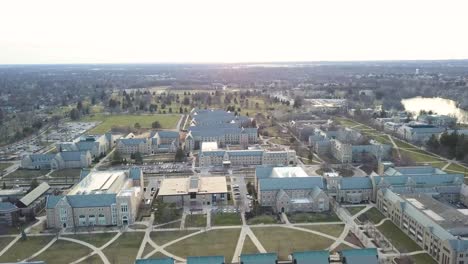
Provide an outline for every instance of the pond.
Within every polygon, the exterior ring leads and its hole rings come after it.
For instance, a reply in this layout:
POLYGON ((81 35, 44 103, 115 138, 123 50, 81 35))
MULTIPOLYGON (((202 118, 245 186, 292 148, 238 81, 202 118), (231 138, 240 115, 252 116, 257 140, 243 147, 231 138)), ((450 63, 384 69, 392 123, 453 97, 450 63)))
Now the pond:
POLYGON ((417 116, 421 110, 430 111, 440 115, 446 115, 453 116, 457 117, 459 123, 468 124, 468 111, 462 109, 458 107, 456 102, 452 100, 438 97, 427 98, 421 97, 413 97, 415 98, 404 99, 401 101, 406 111, 414 113, 417 116))

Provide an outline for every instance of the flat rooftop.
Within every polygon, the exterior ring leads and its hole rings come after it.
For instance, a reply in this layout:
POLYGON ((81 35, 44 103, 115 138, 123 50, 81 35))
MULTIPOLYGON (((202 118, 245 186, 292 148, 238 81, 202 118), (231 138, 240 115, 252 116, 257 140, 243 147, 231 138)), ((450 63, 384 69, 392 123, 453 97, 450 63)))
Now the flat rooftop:
POLYGON ((298 177, 309 177, 309 175, 305 172, 303 168, 299 167, 276 167, 272 169, 271 178, 279 178, 298 177))
POLYGON ((213 151, 218 150, 218 145, 216 141, 214 142, 202 142, 201 147, 201 151, 213 151))
POLYGON ((221 193, 227 193, 227 185, 225 177, 207 177, 191 176, 193 177, 181 178, 172 178, 164 179, 161 184, 158 195, 164 196, 175 195, 185 195, 190 193, 188 192, 195 192, 198 194, 221 193))
POLYGON ((400 196, 412 205, 418 210, 423 213, 431 219, 436 223, 453 235, 457 235, 468 234, 468 209, 462 208, 458 208, 453 205, 438 200, 427 194, 406 194, 400 196))
POLYGON ((90 173, 82 180, 73 187, 68 194, 69 195, 81 194, 100 193, 113 193, 118 192, 121 186, 116 186, 114 185, 124 181, 117 181, 117 179, 124 177, 126 178, 125 171, 94 171, 90 173))

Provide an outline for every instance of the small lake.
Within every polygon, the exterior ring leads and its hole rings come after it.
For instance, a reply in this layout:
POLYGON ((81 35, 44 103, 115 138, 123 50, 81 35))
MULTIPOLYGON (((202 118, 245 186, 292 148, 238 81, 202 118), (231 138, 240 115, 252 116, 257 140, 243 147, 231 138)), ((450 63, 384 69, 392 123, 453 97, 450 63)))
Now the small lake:
POLYGON ((417 116, 421 110, 432 111, 440 115, 445 115, 454 116, 458 118, 458 123, 468 124, 468 111, 462 109, 458 107, 455 101, 438 97, 431 98, 417 97, 413 97, 415 98, 404 99, 401 101, 406 111, 414 113, 417 116))

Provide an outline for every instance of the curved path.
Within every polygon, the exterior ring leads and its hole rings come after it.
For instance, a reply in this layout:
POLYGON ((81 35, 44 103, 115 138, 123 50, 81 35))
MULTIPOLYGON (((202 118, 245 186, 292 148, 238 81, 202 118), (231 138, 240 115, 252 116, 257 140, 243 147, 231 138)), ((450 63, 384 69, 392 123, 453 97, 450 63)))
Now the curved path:
POLYGON ((45 251, 57 241, 57 239, 56 237, 54 238, 40 250, 34 253, 34 254, 27 258, 21 261, 22 262, 28 262, 28 261, 33 259, 38 256, 45 251))

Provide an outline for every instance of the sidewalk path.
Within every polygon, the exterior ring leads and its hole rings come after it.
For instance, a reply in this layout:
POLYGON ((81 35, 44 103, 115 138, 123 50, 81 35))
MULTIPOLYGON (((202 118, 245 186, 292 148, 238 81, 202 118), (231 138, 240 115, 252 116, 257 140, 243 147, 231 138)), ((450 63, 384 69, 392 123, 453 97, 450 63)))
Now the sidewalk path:
POLYGON ((33 259, 38 256, 45 251, 57 241, 57 238, 55 237, 47 244, 41 249, 40 250, 35 252, 34 254, 27 258, 21 261, 22 262, 28 262, 28 261, 33 259))
POLYGON ((89 257, 95 254, 98 254, 103 262, 105 264, 110 264, 109 260, 107 258, 104 253, 103 253, 101 248, 98 248, 91 244, 83 241, 67 237, 59 237, 59 239, 63 240, 80 244, 89 248, 93 250, 93 252, 71 263, 73 264, 78 263, 85 260, 89 257))

